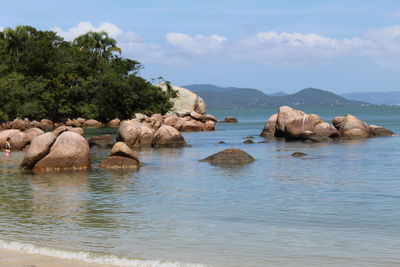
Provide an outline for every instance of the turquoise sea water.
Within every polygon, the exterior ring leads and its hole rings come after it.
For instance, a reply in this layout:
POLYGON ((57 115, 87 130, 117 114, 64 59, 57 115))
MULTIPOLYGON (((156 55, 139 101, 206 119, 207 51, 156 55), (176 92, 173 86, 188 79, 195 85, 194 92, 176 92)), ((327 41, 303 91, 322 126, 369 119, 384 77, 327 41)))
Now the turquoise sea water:
MULTIPOLYGON (((184 137, 192 147, 169 149, 145 149, 138 152, 138 157, 146 164, 136 172, 106 171, 95 167, 110 153, 107 149, 92 150, 93 169, 88 172, 67 172, 36 175, 23 174, 18 171, 18 165, 23 156, 23 152, 14 153, 10 159, 0 157, 0 247, 95 262, 106 262, 128 266, 191 266, 185 263, 196 263, 213 266, 400 266, 400 226, 400 140, 399 136, 325 144, 311 144, 271 141, 267 143, 243 144, 246 136, 254 136, 254 142, 265 140, 258 136, 267 118, 274 113, 276 109, 252 109, 232 110, 209 110, 220 119, 229 116, 238 117, 239 124, 218 124, 216 132, 185 133, 184 137), (198 160, 229 147, 241 148, 255 157, 255 162, 245 166, 217 167, 198 160), (305 158, 291 158, 291 154, 296 151, 308 153, 305 158), (223 140, 227 144, 217 144, 223 140)), ((335 116, 350 113, 371 124, 382 125, 400 134, 400 107, 368 107, 340 109, 303 109, 308 113, 317 113, 329 122, 335 116)), ((115 129, 87 130, 88 135, 115 132, 115 129)))

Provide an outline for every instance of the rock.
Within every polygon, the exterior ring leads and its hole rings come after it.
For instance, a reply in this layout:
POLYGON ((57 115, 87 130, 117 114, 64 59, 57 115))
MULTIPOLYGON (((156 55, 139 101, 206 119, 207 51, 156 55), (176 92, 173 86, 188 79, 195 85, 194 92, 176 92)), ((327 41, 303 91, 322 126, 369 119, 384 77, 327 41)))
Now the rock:
POLYGON ((198 121, 202 121, 203 117, 203 115, 198 113, 195 111, 191 111, 190 114, 190 116, 194 119, 198 121))
POLYGON ((300 152, 295 152, 290 155, 293 157, 302 157, 308 155, 306 153, 300 152))
POLYGON ((205 126, 205 130, 210 131, 214 131, 215 129, 216 122, 211 120, 208 121, 207 120, 204 124, 205 126))
POLYGON ((82 136, 84 136, 84 129, 80 127, 68 127, 68 131, 77 133, 81 135, 82 136))
POLYGON ((237 118, 233 117, 227 117, 222 121, 219 122, 222 123, 238 123, 238 122, 237 118))
MULTIPOLYGON (((16 134, 21 133, 21 131, 17 129, 8 129, 0 132, 0 149, 4 149, 8 140, 9 143, 10 141, 11 136, 12 136, 16 134)), ((12 146, 11 149, 13 149, 12 146)))
POLYGON ((275 133, 276 122, 278 114, 279 113, 276 113, 269 117, 269 118, 265 124, 265 125, 260 135, 260 136, 270 138, 274 137, 275 133))
POLYGON ((371 130, 373 134, 373 136, 377 137, 386 136, 390 136, 395 135, 393 134, 395 133, 390 130, 383 127, 374 125, 370 125, 369 127, 371 130))
POLYGON ((179 117, 175 116, 170 116, 164 119, 164 124, 170 126, 174 127, 180 119, 179 117))
POLYGON ((188 121, 188 118, 179 118, 179 119, 176 123, 174 127, 175 128, 179 131, 181 131, 183 126, 186 121, 188 121))
POLYGON ((82 118, 77 118, 76 121, 82 125, 85 123, 86 119, 82 118))
POLYGON ((136 155, 125 143, 121 142, 117 142, 113 147, 110 155, 108 159, 104 161, 101 162, 100 167, 107 168, 115 169, 126 168, 136 168, 140 166, 140 162, 137 156, 136 155))
POLYGON ((286 125, 294 120, 302 119, 307 115, 302 111, 293 109, 287 106, 282 106, 278 109, 278 113, 276 121, 275 133, 275 137, 286 137, 286 125))
POLYGON ((348 114, 344 118, 340 117, 335 117, 333 121, 334 126, 336 127, 341 135, 342 136, 352 139, 355 138, 366 138, 374 136, 372 131, 366 123, 360 120, 356 117, 352 115, 348 114))
POLYGON ((79 119, 75 119, 71 122, 73 122, 72 126, 75 127, 80 127, 84 124, 80 122, 83 120, 84 123, 85 120, 84 119, 78 120, 79 119))
POLYGON ((92 148, 92 147, 111 148, 115 143, 115 142, 112 136, 108 134, 105 135, 97 136, 92 137, 88 139, 89 146, 92 148))
POLYGON ((206 114, 204 115, 203 116, 203 122, 211 120, 212 121, 217 122, 217 118, 214 116, 210 114, 206 114))
POLYGON ((38 128, 31 128, 25 132, 26 135, 28 139, 28 142, 31 143, 33 139, 40 135, 44 134, 44 131, 38 128))
POLYGON ((54 128, 53 123, 51 120, 46 119, 42 119, 40 122, 40 126, 41 126, 40 128, 44 130, 49 130, 54 128))
POLYGON ((263 141, 256 142, 259 143, 269 143, 269 141, 265 140, 263 141))
POLYGON ((326 122, 322 122, 316 125, 315 126, 313 130, 314 134, 322 136, 329 136, 327 137, 335 138, 339 136, 339 131, 333 126, 326 122))
POLYGON ((163 122, 163 118, 161 114, 153 114, 150 118, 150 125, 151 125, 153 129, 157 130, 162 124, 163 122))
POLYGON ((74 126, 74 121, 70 119, 67 119, 66 123, 65 121, 65 126, 74 126))
POLYGON ((171 111, 178 114, 187 114, 187 112, 195 111, 200 114, 204 114, 206 111, 206 104, 202 98, 188 89, 176 86, 169 86, 165 82, 157 84, 163 91, 168 93, 171 89, 176 92, 177 92, 177 96, 175 98, 171 98, 171 102, 173 103, 173 107, 171 111))
POLYGON ((83 123, 83 127, 90 128, 100 128, 102 127, 102 123, 98 121, 93 119, 88 119, 90 120, 87 120, 83 123))
MULTIPOLYGON (((90 168, 90 163, 89 146, 85 138, 78 134, 70 131, 66 131, 61 133, 57 138, 51 147, 49 153, 34 164, 34 165, 31 169, 34 171, 43 171, 79 169, 86 169, 90 168)), ((36 140, 43 141, 38 138, 45 135, 41 135, 33 140, 33 144, 29 148, 26 155, 30 154, 30 150, 34 149, 36 147, 34 144, 36 140)), ((51 137, 46 136, 47 144, 52 140, 51 137)), ((44 145, 43 147, 48 147, 44 145)))
POLYGON ((333 140, 331 137, 325 135, 321 135, 317 134, 312 131, 304 131, 300 137, 300 139, 304 141, 305 142, 329 142, 333 140))
POLYGON ((127 144, 130 148, 137 147, 148 146, 152 145, 154 135, 154 131, 150 127, 146 125, 132 120, 127 121, 122 121, 118 129, 117 136, 117 141, 121 141, 127 144))
POLYGON ((57 127, 57 128, 53 130, 53 133, 57 136, 58 136, 62 133, 69 130, 69 127, 65 126, 61 126, 57 127))
POLYGON ((249 139, 246 140, 242 143, 247 144, 252 144, 255 142, 253 140, 249 139))
POLYGON ((206 125, 203 123, 199 121, 193 120, 188 120, 184 122, 181 129, 182 132, 190 132, 205 131, 206 129, 206 125))
POLYGON ((119 127, 121 121, 117 118, 114 119, 108 122, 107 126, 112 128, 116 128, 119 127))
POLYGON ((200 161, 204 161, 209 162, 213 164, 237 164, 250 163, 255 161, 255 159, 250 155, 244 151, 239 149, 231 148, 229 148, 221 151, 206 158, 200 161))
POLYGON ((145 120, 147 116, 143 114, 139 113, 137 113, 133 116, 140 121, 141 121, 145 120))
POLYGON ((187 145, 182 135, 173 127, 165 125, 163 125, 158 129, 154 135, 154 137, 152 145, 155 147, 175 147, 183 146, 187 145))
POLYGON ((49 154, 51 147, 57 139, 57 135, 51 132, 49 132, 39 136, 32 141, 30 146, 26 153, 24 158, 21 164, 20 163, 20 167, 24 169, 29 170, 33 169, 34 165, 40 160, 48 154, 49 154))
POLYGON ((9 137, 9 142, 11 146, 11 150, 23 150, 23 149, 29 142, 29 136, 24 132, 20 132, 15 134, 14 134, 9 137))
POLYGON ((11 122, 11 128, 13 129, 17 129, 23 131, 29 129, 31 127, 29 121, 20 119, 15 119, 15 120, 11 122))
POLYGON ((218 144, 227 144, 223 141, 219 141, 218 144))

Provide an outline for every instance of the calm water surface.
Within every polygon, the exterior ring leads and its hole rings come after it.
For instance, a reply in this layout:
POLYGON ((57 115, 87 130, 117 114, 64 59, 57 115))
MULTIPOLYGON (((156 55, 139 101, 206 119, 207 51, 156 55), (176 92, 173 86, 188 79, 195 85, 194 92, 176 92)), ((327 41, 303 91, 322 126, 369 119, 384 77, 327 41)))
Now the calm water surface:
MULTIPOLYGON (((329 144, 309 144, 272 141, 268 143, 242 144, 246 136, 255 136, 255 142, 265 140, 258 136, 266 119, 276 111, 272 109, 209 110, 221 120, 227 115, 239 118, 239 124, 218 124, 215 132, 188 133, 183 136, 192 147, 177 149, 147 149, 138 151, 138 156, 146 165, 135 172, 107 171, 97 168, 99 162, 107 157, 109 150, 92 150, 93 169, 88 172, 67 172, 33 175, 20 173, 17 168, 24 152, 13 153, 10 159, 1 156, 0 171, 0 246, 10 246, 10 241, 17 241, 14 245, 31 244, 38 248, 52 248, 62 251, 77 252, 81 251, 90 252, 93 257, 112 255, 133 259, 175 261, 182 263, 200 263, 213 266, 400 266, 400 226, 400 140, 398 136, 329 144), (255 157, 257 161, 246 166, 220 167, 197 161, 230 146, 243 149, 255 157), (293 158, 289 155, 296 151, 308 153, 305 158, 293 158), (223 140, 227 144, 217 144, 223 140)), ((369 107, 341 109, 303 109, 309 113, 317 113, 329 122, 336 115, 354 114, 369 124, 383 125, 400 134, 400 108, 369 107)), ((88 130, 87 136, 116 131, 112 129, 88 130)), ((131 266, 151 266, 144 261, 131 266)))

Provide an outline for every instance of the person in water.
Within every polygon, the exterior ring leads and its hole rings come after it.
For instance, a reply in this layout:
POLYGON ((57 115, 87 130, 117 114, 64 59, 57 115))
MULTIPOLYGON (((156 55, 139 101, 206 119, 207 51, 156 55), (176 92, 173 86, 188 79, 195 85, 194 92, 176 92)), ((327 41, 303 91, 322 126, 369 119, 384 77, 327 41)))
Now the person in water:
POLYGON ((9 139, 8 137, 5 145, 4 153, 5 151, 5 156, 7 156, 7 157, 11 155, 11 145, 9 141, 10 141, 10 137, 9 139))

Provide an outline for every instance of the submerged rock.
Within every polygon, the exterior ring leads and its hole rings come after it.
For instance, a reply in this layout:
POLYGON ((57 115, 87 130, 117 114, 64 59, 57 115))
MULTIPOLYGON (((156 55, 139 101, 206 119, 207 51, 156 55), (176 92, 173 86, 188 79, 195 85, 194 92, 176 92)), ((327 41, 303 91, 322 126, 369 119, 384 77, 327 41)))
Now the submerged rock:
POLYGON ((255 159, 250 155, 244 151, 239 149, 234 148, 230 148, 221 151, 206 158, 200 161, 209 162, 213 164, 237 164, 250 163, 255 161, 255 159))
POLYGON ((238 122, 237 118, 233 117, 227 117, 222 121, 219 122, 222 123, 238 123, 238 122))
POLYGON ((136 168, 140 166, 141 165, 139 160, 135 153, 124 143, 122 142, 117 142, 113 147, 109 157, 107 160, 101 162, 100 167, 113 169, 130 168, 136 168))
POLYGON ((107 134, 106 135, 96 136, 89 138, 88 141, 90 147, 111 148, 115 143, 114 139, 111 135, 107 134))
POLYGON ((247 144, 252 144, 255 142, 253 140, 249 139, 246 140, 242 143, 247 144))
POLYGON ((302 157, 308 155, 306 153, 300 152, 295 152, 290 155, 293 157, 302 157))

